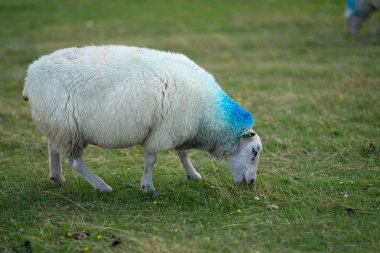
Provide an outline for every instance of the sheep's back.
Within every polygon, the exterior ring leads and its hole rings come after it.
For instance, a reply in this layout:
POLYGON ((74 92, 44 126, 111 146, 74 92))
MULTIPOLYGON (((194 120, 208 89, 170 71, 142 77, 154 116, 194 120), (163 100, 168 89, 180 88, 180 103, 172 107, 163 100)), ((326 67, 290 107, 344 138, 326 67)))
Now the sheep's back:
POLYGON ((213 77, 182 55, 129 47, 112 46, 110 47, 98 47, 74 48, 59 50, 47 56, 42 57, 30 66, 26 80, 25 91, 29 99, 33 118, 40 130, 53 142, 62 149, 69 149, 76 145, 84 145, 88 143, 110 148, 125 147, 138 144, 145 145, 150 151, 159 151, 173 148, 188 138, 193 137, 196 133, 201 115, 213 110, 208 104, 212 102, 212 95, 217 92, 220 86, 215 86, 213 77))

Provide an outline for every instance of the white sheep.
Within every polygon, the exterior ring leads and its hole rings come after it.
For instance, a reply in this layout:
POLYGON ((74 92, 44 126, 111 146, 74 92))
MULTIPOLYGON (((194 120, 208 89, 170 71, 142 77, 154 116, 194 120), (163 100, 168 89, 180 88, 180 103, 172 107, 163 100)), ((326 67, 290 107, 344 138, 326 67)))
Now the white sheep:
POLYGON ((189 179, 200 180, 201 176, 194 168, 188 158, 186 150, 192 148, 203 149, 218 158, 225 156, 237 183, 250 183, 255 180, 259 156, 262 148, 260 139, 251 128, 254 121, 252 116, 224 93, 211 75, 182 54, 158 51, 150 49, 124 46, 89 46, 91 47, 62 49, 42 57, 30 65, 26 77, 23 98, 29 102, 33 120, 48 141, 49 155, 50 178, 59 184, 63 184, 60 155, 66 157, 69 164, 98 191, 109 192, 113 190, 101 179, 88 170, 82 159, 82 153, 87 144, 91 144, 106 148, 125 148, 135 145, 143 145, 145 152, 144 174, 141 180, 141 187, 147 192, 155 191, 152 179, 152 168, 158 152, 173 149, 177 150, 181 162, 189 179))

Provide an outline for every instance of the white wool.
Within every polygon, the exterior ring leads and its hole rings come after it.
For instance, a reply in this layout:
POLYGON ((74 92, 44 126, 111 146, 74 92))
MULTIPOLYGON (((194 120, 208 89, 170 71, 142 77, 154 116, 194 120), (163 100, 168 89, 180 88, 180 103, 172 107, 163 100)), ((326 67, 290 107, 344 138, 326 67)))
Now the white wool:
POLYGON ((217 105, 221 90, 212 76, 183 55, 141 48, 122 46, 92 46, 81 48, 66 48, 42 57, 29 66, 23 96, 28 98, 34 122, 49 141, 66 157, 76 157, 88 143, 107 148, 124 148, 135 145, 143 145, 148 153, 152 153, 184 147, 197 147, 219 155, 229 153, 235 150, 238 142, 237 136, 224 136, 231 135, 225 128, 228 123, 222 121, 223 113, 217 105))

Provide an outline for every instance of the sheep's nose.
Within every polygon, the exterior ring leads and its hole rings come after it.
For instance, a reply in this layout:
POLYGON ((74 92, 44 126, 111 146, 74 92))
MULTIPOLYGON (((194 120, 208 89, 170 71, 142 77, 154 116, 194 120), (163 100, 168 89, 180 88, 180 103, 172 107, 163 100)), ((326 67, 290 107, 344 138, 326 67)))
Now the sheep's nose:
POLYGON ((253 160, 257 157, 259 150, 260 152, 260 147, 253 147, 251 151, 253 155, 252 161, 253 160))
POLYGON ((251 185, 255 183, 253 182, 256 180, 253 179, 251 179, 247 181, 247 184, 251 185))

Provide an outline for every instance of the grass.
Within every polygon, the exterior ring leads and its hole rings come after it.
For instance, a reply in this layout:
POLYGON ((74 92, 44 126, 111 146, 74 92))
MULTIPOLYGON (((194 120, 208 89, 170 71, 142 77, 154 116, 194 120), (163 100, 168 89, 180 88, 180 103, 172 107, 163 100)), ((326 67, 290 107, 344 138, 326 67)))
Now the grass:
POLYGON ((0 252, 25 252, 28 248, 23 245, 28 239, 34 252, 109 252, 379 252, 380 242, 380 155, 368 151, 369 142, 380 147, 380 39, 370 34, 376 23, 375 16, 367 21, 359 36, 353 37, 346 33, 343 17, 344 1, 279 1, 111 1, 39 1, 2 0, 0 7, 0 252), (115 190, 110 194, 97 193, 65 164, 64 173, 67 183, 64 187, 58 188, 48 179, 47 146, 32 122, 28 106, 21 98, 24 76, 28 65, 34 60, 59 48, 92 44, 128 44, 182 52, 213 74, 224 89, 256 117, 255 130, 262 136, 264 147, 257 182, 254 188, 235 186, 225 162, 217 163, 206 153, 191 151, 191 159, 205 179, 201 182, 188 182, 174 153, 168 152, 160 155, 154 171, 154 181, 161 194, 158 198, 149 197, 139 189, 139 180, 142 174, 143 152, 141 147, 119 150, 106 150, 91 146, 86 150, 84 159, 91 170, 103 178, 115 190), (75 240, 66 236, 68 232, 86 231, 91 234, 87 240, 75 240), (113 248, 107 238, 113 234, 120 238, 121 244, 113 248), (278 205, 278 209, 267 209, 270 204, 278 205))

